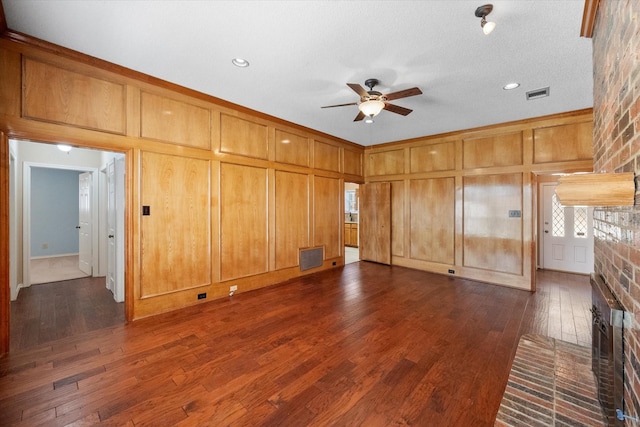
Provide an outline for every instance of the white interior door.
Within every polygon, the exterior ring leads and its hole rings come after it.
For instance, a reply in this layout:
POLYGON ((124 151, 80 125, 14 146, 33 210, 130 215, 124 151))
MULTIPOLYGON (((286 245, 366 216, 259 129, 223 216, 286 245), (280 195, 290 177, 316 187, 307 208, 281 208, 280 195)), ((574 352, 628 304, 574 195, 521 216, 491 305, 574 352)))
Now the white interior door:
POLYGON ((115 173, 115 158, 107 164, 107 251, 107 263, 106 286, 112 293, 115 299, 116 269, 116 206, 115 202, 116 198, 115 173))
POLYGON ((124 156, 111 160, 107 167, 107 234, 107 267, 106 286, 112 293, 116 302, 124 302, 124 296, 124 187, 125 169, 124 160, 124 156))
POLYGON ((88 275, 92 275, 92 222, 91 199, 91 193, 92 175, 89 171, 79 174, 79 269, 88 275))
POLYGON ((594 258, 593 251, 593 207, 565 207, 560 204, 555 193, 556 184, 543 184, 543 222, 542 227, 543 255, 543 268, 571 272, 587 274, 593 272, 594 258))

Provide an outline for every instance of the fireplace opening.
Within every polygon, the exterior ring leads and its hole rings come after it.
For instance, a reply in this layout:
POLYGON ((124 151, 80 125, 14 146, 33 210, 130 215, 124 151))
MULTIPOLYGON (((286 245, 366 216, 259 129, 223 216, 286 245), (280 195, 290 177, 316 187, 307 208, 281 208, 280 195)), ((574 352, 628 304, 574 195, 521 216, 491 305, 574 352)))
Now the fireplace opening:
POLYGON ((592 301, 592 367, 594 374, 600 402, 605 416, 609 426, 624 426, 624 421, 617 415, 624 413, 623 390, 624 365, 623 360, 623 320, 624 312, 622 307, 601 277, 591 273, 592 301))

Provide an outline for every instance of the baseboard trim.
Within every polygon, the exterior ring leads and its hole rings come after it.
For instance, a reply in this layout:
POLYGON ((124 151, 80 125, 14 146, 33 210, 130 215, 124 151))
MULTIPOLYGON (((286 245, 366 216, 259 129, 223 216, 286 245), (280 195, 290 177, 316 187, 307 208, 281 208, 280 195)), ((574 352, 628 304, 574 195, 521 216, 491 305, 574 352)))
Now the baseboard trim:
POLYGON ((39 259, 54 258, 72 256, 79 256, 79 253, 68 253, 66 254, 58 254, 43 256, 34 256, 30 258, 32 260, 39 259))

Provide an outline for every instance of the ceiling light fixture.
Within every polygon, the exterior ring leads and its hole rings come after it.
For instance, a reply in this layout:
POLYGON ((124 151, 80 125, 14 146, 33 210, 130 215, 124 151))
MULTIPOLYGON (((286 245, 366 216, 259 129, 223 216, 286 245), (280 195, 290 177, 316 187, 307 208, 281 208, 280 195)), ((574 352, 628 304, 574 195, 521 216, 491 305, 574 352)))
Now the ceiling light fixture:
POLYGON ((381 112, 385 105, 383 101, 376 99, 371 99, 366 101, 362 102, 358 105, 358 109, 366 116, 371 118, 377 115, 381 112))
POLYGON ((245 68, 249 66, 250 65, 248 61, 244 59, 240 58, 233 58, 232 60, 232 64, 236 66, 241 68, 245 68))
POLYGON ((520 84, 518 83, 514 82, 512 83, 507 84, 502 88, 505 90, 511 90, 516 88, 520 86, 520 84))
POLYGON ((374 123, 373 117, 371 116, 367 116, 364 121, 365 123, 370 124, 374 123))
POLYGON ((71 151, 72 147, 70 145, 64 144, 58 144, 57 147, 60 151, 67 152, 67 153, 71 151))
POLYGON ((487 4, 477 8, 475 12, 475 16, 481 18, 481 26, 484 34, 487 35, 491 33, 495 28, 496 25, 495 22, 487 21, 486 16, 492 12, 493 6, 492 4, 487 4))

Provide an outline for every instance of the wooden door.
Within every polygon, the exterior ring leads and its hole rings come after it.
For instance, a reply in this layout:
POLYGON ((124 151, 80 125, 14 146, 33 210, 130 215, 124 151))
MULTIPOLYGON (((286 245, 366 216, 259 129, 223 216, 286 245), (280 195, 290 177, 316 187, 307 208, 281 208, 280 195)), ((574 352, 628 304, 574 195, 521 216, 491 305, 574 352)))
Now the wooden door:
POLYGON ((79 174, 79 269, 88 275, 92 275, 92 228, 91 193, 91 188, 92 174, 89 172, 79 174))
POLYGON ((360 186, 360 218, 359 223, 360 233, 360 256, 361 260, 371 261, 389 265, 391 264, 391 184, 387 182, 375 183, 364 184, 360 186))

